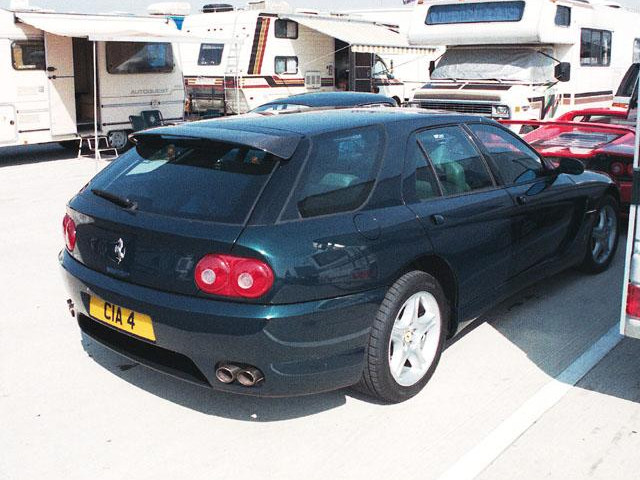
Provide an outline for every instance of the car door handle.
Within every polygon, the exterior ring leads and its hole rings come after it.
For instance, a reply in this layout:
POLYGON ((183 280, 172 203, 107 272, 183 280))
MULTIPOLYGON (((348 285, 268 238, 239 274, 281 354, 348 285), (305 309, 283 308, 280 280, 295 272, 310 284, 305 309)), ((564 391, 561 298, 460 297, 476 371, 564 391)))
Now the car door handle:
POLYGON ((527 203, 527 197, 523 195, 521 195, 516 197, 516 200, 519 205, 526 205, 527 203))
POLYGON ((443 225, 445 222, 445 217, 439 214, 435 214, 431 216, 431 218, 432 222, 436 225, 443 225))

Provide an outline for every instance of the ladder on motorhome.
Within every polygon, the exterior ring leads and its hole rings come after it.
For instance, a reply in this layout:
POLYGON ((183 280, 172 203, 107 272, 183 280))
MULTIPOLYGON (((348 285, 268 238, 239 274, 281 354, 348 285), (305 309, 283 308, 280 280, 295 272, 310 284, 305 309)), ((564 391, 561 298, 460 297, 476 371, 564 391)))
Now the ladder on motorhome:
POLYGON ((242 82, 242 73, 240 65, 240 60, 243 43, 243 38, 238 32, 238 16, 236 15, 234 21, 232 40, 229 53, 227 59, 227 67, 223 81, 223 94, 225 109, 225 113, 231 113, 240 114, 240 98, 241 94, 240 90, 242 82), (230 82, 232 86, 228 88, 230 82))

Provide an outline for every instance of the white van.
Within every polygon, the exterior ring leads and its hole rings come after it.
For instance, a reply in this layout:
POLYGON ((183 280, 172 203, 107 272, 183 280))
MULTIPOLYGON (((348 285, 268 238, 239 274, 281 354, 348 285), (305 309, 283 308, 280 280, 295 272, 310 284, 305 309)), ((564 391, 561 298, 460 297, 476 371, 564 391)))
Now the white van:
POLYGON ((203 43, 196 46, 185 44, 181 47, 187 95, 192 113, 217 112, 221 114, 244 113, 272 100, 307 92, 345 90, 370 92, 375 91, 395 99, 399 104, 411 98, 414 91, 422 85, 428 73, 429 61, 435 57, 436 49, 427 46, 413 47, 408 45, 406 37, 393 28, 345 14, 333 15, 303 12, 293 13, 287 5, 280 2, 276 5, 263 2, 248 5, 248 9, 223 8, 215 9, 210 13, 187 16, 183 24, 183 31, 208 39, 203 43), (402 75, 407 74, 421 62, 423 66, 407 81, 402 75))
POLYGON ((414 100, 419 107, 478 114, 498 119, 519 120, 553 118, 572 109, 590 107, 610 107, 614 93, 632 57, 640 15, 624 8, 583 0, 425 0, 416 6, 409 34, 411 44, 442 44, 447 46, 446 53, 431 67, 431 81, 415 93, 414 100))
POLYGON ((172 21, 162 18, 109 15, 58 14, 45 12, 0 10, 0 77, 3 81, 0 91, 0 147, 55 142, 77 147, 80 138, 98 135, 107 139, 110 146, 119 150, 127 147, 128 133, 132 131, 131 116, 154 115, 168 121, 183 120, 184 94, 182 71, 171 43, 180 33, 172 21), (94 70, 94 53, 97 61, 94 70))

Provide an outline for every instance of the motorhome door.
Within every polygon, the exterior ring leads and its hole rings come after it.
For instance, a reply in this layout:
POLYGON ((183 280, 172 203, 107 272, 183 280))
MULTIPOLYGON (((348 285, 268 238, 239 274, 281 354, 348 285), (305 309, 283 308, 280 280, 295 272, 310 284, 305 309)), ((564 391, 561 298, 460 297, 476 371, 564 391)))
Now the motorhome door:
POLYGON ((355 73, 351 77, 351 81, 350 90, 361 92, 372 92, 372 78, 373 56, 371 53, 352 53, 352 65, 355 67, 350 70, 355 73))
POLYGON ((74 71, 73 58, 72 38, 45 33, 45 43, 47 76, 49 80, 50 113, 51 121, 51 136, 57 136, 73 134, 77 132, 76 116, 74 71))
POLYGON ((15 109, 13 105, 0 105, 0 145, 12 143, 16 141, 17 132, 16 129, 16 120, 15 109))

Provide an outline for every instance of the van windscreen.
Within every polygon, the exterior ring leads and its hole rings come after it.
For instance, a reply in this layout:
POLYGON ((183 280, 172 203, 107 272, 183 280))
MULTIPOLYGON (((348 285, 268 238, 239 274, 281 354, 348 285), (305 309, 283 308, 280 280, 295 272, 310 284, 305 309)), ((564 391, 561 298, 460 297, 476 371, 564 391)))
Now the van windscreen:
POLYGON ((209 141, 183 139, 170 140, 158 138, 151 138, 143 141, 98 175, 89 186, 89 190, 99 190, 128 200, 136 205, 136 210, 166 216, 230 224, 244 224, 270 176, 280 159, 266 152, 249 147, 209 141))

